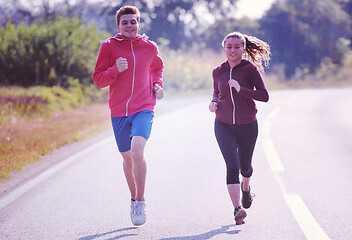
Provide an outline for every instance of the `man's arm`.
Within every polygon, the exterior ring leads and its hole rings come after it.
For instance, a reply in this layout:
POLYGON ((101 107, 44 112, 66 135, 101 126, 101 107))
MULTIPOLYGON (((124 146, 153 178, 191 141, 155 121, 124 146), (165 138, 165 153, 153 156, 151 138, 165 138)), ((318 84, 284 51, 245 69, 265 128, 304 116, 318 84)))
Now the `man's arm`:
POLYGON ((117 76, 119 73, 116 64, 110 66, 109 59, 108 46, 104 44, 102 44, 99 51, 93 75, 92 77, 97 87, 102 88, 106 87, 110 85, 115 81, 117 76))

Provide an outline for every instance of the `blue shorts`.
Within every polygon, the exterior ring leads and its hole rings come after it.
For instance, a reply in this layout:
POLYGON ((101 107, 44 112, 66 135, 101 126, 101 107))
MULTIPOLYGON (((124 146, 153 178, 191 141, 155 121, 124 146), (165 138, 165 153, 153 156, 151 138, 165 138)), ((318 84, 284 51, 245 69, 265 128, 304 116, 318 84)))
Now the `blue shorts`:
POLYGON ((147 140, 149 139, 153 122, 154 115, 154 111, 143 111, 135 113, 129 116, 119 117, 111 117, 112 125, 117 145, 120 152, 125 152, 131 150, 131 140, 133 136, 139 136, 143 137, 147 140))

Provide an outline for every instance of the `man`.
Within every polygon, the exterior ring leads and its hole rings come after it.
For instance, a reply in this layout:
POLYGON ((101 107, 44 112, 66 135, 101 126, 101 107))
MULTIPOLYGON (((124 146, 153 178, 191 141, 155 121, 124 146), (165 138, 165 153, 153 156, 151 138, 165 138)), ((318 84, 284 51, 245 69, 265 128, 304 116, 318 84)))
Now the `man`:
POLYGON ((134 6, 124 6, 117 11, 116 16, 117 29, 120 33, 102 42, 93 75, 93 79, 97 87, 102 88, 109 86, 109 105, 111 112, 112 124, 117 145, 120 152, 123 158, 123 166, 126 179, 131 195, 131 220, 134 225, 141 225, 146 222, 145 203, 144 195, 146 178, 146 163, 144 157, 144 149, 151 132, 154 114, 153 110, 156 103, 156 99, 160 100, 164 97, 162 77, 164 65, 162 60, 158 54, 158 49, 156 44, 148 40, 147 37, 139 35, 140 25, 140 11, 134 6))

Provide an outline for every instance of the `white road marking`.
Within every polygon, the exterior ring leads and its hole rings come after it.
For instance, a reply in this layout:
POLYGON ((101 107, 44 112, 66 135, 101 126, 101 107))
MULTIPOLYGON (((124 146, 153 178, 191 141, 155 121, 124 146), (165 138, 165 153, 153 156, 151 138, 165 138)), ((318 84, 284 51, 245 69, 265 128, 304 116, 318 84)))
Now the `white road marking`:
POLYGON ((265 154, 271 168, 278 182, 287 204, 294 217, 308 240, 328 240, 329 238, 310 212, 308 208, 305 204, 303 200, 298 194, 294 193, 286 193, 283 182, 281 180, 278 175, 279 172, 284 173, 285 169, 276 150, 270 135, 271 131, 272 121, 274 117, 278 114, 280 110, 279 108, 275 108, 268 116, 263 123, 263 138, 262 142, 265 154))
POLYGON ((273 110, 272 110, 267 118, 263 123, 263 137, 264 137, 262 142, 265 154, 271 168, 273 172, 282 172, 284 171, 284 167, 278 155, 270 136, 272 121, 273 118, 279 113, 280 109, 278 107, 273 110))
POLYGON ((270 166, 273 172, 284 172, 284 167, 277 153, 273 143, 271 140, 265 139, 262 142, 264 149, 264 151, 270 166))
POLYGON ((315 240, 328 240, 329 238, 314 218, 305 204, 302 199, 299 195, 292 193, 294 194, 285 194, 284 197, 286 201, 286 202, 297 221, 299 225, 308 239, 315 240))
POLYGON ((45 171, 41 173, 41 174, 22 185, 6 195, 0 199, 0 210, 7 206, 9 204, 16 200, 19 197, 25 193, 41 183, 60 170, 67 166, 81 157, 98 148, 104 145, 113 139, 113 137, 109 137, 98 142, 79 152, 78 152, 71 156, 61 161, 57 164, 45 171))

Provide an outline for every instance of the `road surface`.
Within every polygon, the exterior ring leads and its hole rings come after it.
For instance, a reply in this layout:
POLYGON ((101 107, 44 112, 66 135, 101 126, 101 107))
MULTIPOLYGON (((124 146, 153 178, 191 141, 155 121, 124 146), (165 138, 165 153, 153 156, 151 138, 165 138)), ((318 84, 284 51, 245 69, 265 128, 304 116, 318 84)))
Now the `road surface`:
POLYGON ((234 226, 232 207, 225 186, 225 165, 215 139, 213 131, 214 115, 208 111, 209 96, 182 99, 165 99, 159 102, 151 136, 145 152, 148 168, 146 193, 147 207, 147 223, 140 227, 133 227, 129 217, 129 193, 122 170, 121 159, 110 130, 107 136, 89 144, 83 149, 55 164, 35 177, 0 195, 0 238, 4 240, 70 239, 82 240, 119 239, 133 240, 138 239, 174 240, 239 239, 352 239, 352 178, 352 121, 351 116, 352 88, 342 89, 271 91, 269 103, 258 103, 259 135, 253 161, 254 171, 251 187, 256 196, 251 208, 247 212, 246 225, 234 226))

